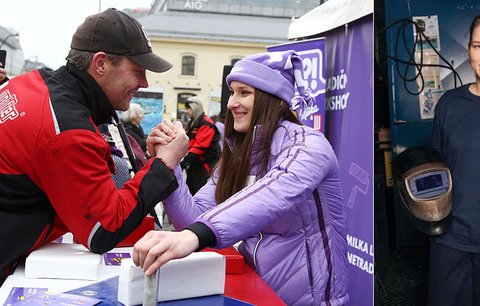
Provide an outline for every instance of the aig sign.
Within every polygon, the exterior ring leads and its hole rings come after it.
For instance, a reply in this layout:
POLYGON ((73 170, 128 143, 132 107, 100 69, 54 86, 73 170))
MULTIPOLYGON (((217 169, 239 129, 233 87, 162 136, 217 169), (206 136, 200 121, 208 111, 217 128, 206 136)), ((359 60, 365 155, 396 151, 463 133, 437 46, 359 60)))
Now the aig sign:
POLYGON ((203 6, 203 2, 208 2, 208 0, 194 0, 190 1, 185 1, 184 8, 184 9, 189 10, 202 10, 203 6))

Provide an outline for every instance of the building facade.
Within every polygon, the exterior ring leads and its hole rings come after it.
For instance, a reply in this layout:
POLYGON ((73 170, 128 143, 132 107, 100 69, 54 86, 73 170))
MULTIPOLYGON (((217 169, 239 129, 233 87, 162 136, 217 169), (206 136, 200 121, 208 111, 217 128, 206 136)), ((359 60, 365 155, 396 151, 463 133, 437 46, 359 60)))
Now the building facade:
POLYGON ((19 34, 12 29, 0 26, 0 50, 6 50, 6 62, 3 66, 7 71, 9 76, 14 76, 19 75, 23 72, 24 60, 24 54, 22 49, 18 40, 19 34))
POLYGON ((287 40, 288 28, 293 17, 299 17, 318 5, 318 1, 297 1, 275 0, 271 1, 207 0, 192 1, 186 0, 155 0, 148 15, 138 18, 149 34, 154 52, 172 63, 174 68, 164 73, 148 73, 150 91, 163 93, 164 119, 180 119, 185 120, 184 103, 189 96, 197 96, 202 100, 206 114, 210 116, 220 112, 223 75, 224 68, 247 55, 265 51, 268 46, 289 42, 287 40))

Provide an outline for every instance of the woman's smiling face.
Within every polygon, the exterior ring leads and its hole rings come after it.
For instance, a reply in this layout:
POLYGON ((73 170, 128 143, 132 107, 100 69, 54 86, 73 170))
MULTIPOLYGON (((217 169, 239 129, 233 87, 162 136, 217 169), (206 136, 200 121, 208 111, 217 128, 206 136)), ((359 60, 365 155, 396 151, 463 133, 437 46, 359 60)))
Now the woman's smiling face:
POLYGON ((234 121, 234 128, 236 132, 242 133, 246 133, 250 126, 252 118, 253 109, 255 94, 255 88, 240 82, 236 81, 232 81, 230 85, 230 96, 228 102, 227 107, 232 113, 234 121))

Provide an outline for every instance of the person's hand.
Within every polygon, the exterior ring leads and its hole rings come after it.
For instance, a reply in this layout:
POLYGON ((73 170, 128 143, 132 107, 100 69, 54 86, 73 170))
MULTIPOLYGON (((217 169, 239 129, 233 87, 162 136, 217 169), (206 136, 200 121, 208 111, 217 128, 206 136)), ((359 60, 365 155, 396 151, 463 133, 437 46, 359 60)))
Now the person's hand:
POLYGON ((148 152, 152 157, 156 155, 154 147, 158 144, 168 144, 172 139, 176 137, 177 133, 177 129, 175 124, 167 120, 155 126, 147 137, 146 141, 147 147, 148 152))
POLYGON ((7 71, 3 68, 0 67, 0 83, 3 82, 6 77, 7 71))
POLYGON ((173 169, 187 153, 189 144, 189 140, 180 121, 176 121, 173 123, 169 121, 165 121, 152 130, 147 139, 147 145, 149 152, 153 156, 162 158, 162 159, 169 168, 173 169))
POLYGON ((189 255, 199 247, 198 237, 191 230, 184 230, 180 232, 160 231, 150 231, 135 244, 133 250, 133 260, 136 265, 143 269, 146 275, 150 276, 165 263, 172 259, 177 259, 185 257, 189 255))

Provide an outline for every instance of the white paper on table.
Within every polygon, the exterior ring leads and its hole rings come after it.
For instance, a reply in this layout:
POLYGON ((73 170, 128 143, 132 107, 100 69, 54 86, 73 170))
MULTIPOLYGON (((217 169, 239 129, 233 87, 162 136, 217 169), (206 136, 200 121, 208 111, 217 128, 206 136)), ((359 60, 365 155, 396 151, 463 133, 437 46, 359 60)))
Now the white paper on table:
MULTIPOLYGON (((191 254, 185 258, 172 260, 168 262, 160 268, 158 290, 158 302, 211 295, 224 293, 225 281, 225 269, 226 261, 223 255, 213 252, 200 252, 191 254)), ((143 270, 135 266, 132 259, 124 259, 121 263, 118 291, 118 301, 127 306, 142 304, 144 295, 144 274, 143 270)))
POLYGON ((25 265, 25 277, 30 278, 76 279, 81 280, 97 280, 100 266, 102 261, 102 256, 91 252, 81 244, 59 243, 52 243, 44 246, 34 251, 26 258, 25 265))

